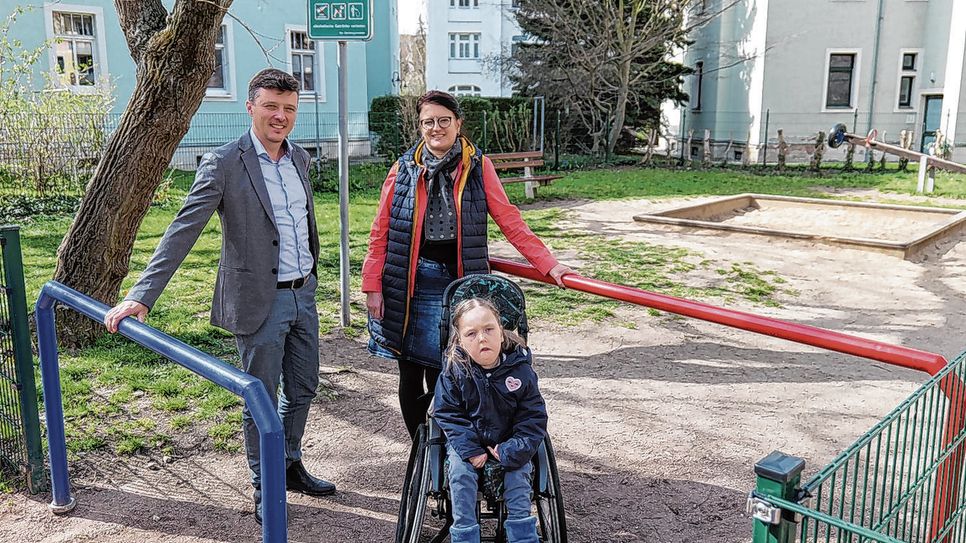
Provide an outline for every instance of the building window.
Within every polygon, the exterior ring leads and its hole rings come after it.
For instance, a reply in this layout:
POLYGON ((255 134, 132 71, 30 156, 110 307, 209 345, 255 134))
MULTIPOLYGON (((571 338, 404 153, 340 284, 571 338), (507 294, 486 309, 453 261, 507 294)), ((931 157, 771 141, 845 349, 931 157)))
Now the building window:
POLYGON ((917 70, 917 53, 913 52, 902 52, 901 59, 898 94, 898 108, 908 109, 912 109, 913 96, 917 70))
POLYGON ((448 92, 457 96, 481 96, 481 87, 474 85, 454 85, 449 88, 448 92))
POLYGON ((855 62, 856 57, 855 53, 832 53, 829 57, 828 82, 826 96, 826 108, 851 108, 855 62))
POLYGON ((480 48, 479 44, 481 34, 477 33, 449 33, 450 49, 450 59, 480 59, 480 48))
POLYGON ((227 21, 219 27, 214 46, 215 66, 207 84, 205 98, 211 100, 234 100, 235 86, 235 61, 233 51, 233 35, 231 23, 227 21))
POLYGON ((226 47, 226 25, 222 24, 220 28, 215 43, 215 67, 207 85, 207 95, 225 95, 230 93, 228 82, 228 70, 230 69, 226 47))
POLYGON ((95 18, 93 14, 53 12, 52 17, 54 40, 53 48, 55 56, 56 65, 55 69, 62 84, 71 86, 90 87, 96 85, 99 71, 95 58, 95 51, 97 47, 97 36, 95 30, 95 18))
POLYGON ((314 94, 317 89, 315 73, 316 59, 316 46, 315 41, 310 39, 305 31, 297 30, 289 30, 290 73, 299 81, 301 93, 314 94))
POLYGON ((692 110, 697 111, 701 111, 703 84, 703 68, 704 64, 702 60, 695 63, 695 70, 693 82, 692 94, 691 98, 692 102, 692 110))
POLYGON ((904 53, 902 56, 902 70, 908 70, 915 71, 916 67, 917 53, 904 53))
POLYGON ((450 7, 471 8, 479 8, 479 0, 450 0, 449 4, 450 7))

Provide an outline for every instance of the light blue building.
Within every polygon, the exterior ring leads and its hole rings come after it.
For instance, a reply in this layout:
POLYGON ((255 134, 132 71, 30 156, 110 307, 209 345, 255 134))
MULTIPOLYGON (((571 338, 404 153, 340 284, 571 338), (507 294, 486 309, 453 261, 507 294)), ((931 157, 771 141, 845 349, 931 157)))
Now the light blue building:
MULTIPOLYGON (((224 19, 216 46, 216 68, 209 81, 207 93, 176 156, 175 165, 192 168, 205 149, 227 142, 241 134, 250 125, 245 109, 248 79, 257 71, 268 66, 284 69, 300 80, 303 89, 297 126, 291 137, 310 150, 317 148, 330 157, 337 152, 338 86, 337 43, 309 40, 306 30, 307 0, 245 0, 235 2, 224 19)), ((47 54, 36 64, 35 81, 43 81, 49 73, 57 86, 80 94, 111 88, 115 98, 114 113, 122 113, 135 87, 135 69, 112 0, 68 0, 72 3, 46 2, 21 15, 10 29, 10 38, 22 41, 24 49, 36 48, 48 39, 51 44, 47 54)), ((399 93, 399 40, 397 20, 397 0, 374 0, 374 38, 367 42, 348 42, 350 137, 350 154, 369 155, 368 109, 373 97, 399 93)), ((15 0, 0 0, 0 16, 8 16, 18 4, 15 0)), ((163 1, 170 8, 172 0, 163 1)))

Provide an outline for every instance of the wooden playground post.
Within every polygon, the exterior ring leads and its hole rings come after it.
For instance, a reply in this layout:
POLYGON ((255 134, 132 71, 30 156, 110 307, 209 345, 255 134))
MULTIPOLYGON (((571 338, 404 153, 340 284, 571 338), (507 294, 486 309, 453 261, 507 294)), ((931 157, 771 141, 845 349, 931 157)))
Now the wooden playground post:
MULTIPOLYGON (((886 155, 887 155, 884 151, 881 155, 879 162, 880 162, 880 170, 885 170, 886 164, 886 155)), ((885 141, 886 139, 887 132, 883 130, 882 140, 885 141)))
POLYGON ((710 143, 711 133, 709 129, 705 129, 704 132, 703 146, 702 167, 705 168, 710 167, 712 158, 711 155, 711 147, 710 143))
POLYGON ((814 172, 818 172, 820 168, 825 148, 825 134, 823 131, 819 131, 817 137, 814 152, 810 164, 810 170, 814 172))
MULTIPOLYGON (((908 150, 911 148, 911 142, 912 138, 911 135, 912 131, 904 129, 900 131, 900 139, 899 144, 901 148, 908 150)), ((905 157, 900 157, 898 161, 898 167, 899 171, 907 171, 909 159, 905 157)))
POLYGON ((688 136, 686 144, 685 155, 686 155, 685 166, 690 168, 693 164, 692 153, 692 143, 694 130, 689 128, 688 132, 688 136))
POLYGON ((742 166, 746 168, 750 165, 750 159, 752 147, 750 141, 751 137, 750 131, 746 137, 745 144, 745 148, 742 157, 742 166))
POLYGON ((786 165, 788 145, 783 134, 783 129, 777 129, 778 139, 777 149, 778 153, 777 163, 779 171, 784 171, 786 165))

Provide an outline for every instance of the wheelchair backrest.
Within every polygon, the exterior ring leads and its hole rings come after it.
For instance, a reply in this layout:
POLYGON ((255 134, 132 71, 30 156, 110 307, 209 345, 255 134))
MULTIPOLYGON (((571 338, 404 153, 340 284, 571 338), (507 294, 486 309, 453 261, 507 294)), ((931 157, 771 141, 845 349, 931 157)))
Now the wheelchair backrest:
POLYGON ((500 312, 501 324, 504 329, 515 331, 526 341, 528 332, 525 298, 523 292, 517 284, 506 278, 491 274, 472 274, 456 280, 445 289, 443 296, 443 310, 440 325, 441 352, 445 352, 449 337, 451 316, 457 305, 464 300, 474 298, 482 298, 490 300, 500 312))

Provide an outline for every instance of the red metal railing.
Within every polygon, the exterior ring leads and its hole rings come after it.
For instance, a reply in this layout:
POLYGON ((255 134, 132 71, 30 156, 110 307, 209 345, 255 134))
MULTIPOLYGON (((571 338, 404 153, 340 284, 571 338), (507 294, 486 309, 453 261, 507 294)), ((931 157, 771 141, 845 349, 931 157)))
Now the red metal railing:
MULTIPOLYGON (((806 325, 798 324, 676 297, 664 295, 571 274, 562 279, 567 288, 720 324, 761 334, 918 370, 934 375, 948 363, 941 355, 806 325)), ((493 270, 537 281, 554 284, 552 279, 539 273, 536 269, 529 265, 498 258, 491 258, 490 262, 493 270)))

